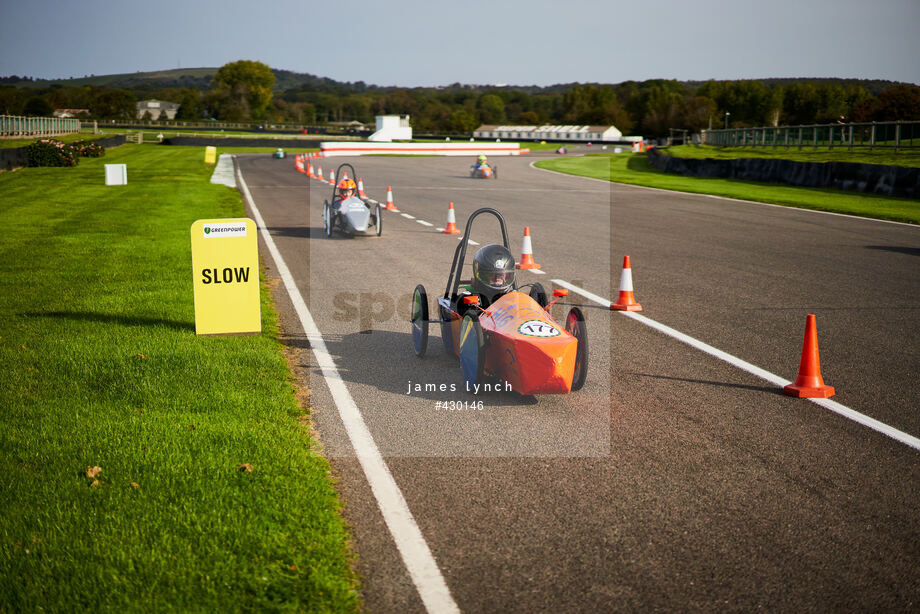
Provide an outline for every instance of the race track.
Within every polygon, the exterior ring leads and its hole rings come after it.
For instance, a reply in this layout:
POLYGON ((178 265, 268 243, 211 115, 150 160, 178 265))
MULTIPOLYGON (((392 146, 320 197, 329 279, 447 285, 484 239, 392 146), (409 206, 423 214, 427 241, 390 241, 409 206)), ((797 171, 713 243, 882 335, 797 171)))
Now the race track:
MULTIPOLYGON (((240 155, 236 164, 284 266, 274 260, 264 240, 259 247, 269 275, 285 272, 304 301, 340 380, 331 384, 283 281, 274 286, 286 342, 296 353, 300 377, 309 385, 314 427, 334 468, 352 532, 368 612, 408 612, 457 608, 464 612, 915 610, 920 600, 920 450, 910 446, 920 435, 920 229, 909 226, 618 185, 540 171, 529 166, 538 155, 498 159, 498 180, 471 180, 466 159, 385 157, 322 160, 324 173, 343 161, 353 163, 370 197, 382 202, 390 185, 400 213, 385 212, 383 237, 325 238, 320 213, 333 188, 294 171, 293 161, 240 155), (584 290, 560 302, 584 306, 590 342, 590 369, 585 389, 569 395, 528 398, 509 393, 466 394, 458 364, 444 352, 435 326, 425 359, 413 355, 408 317, 410 295, 417 283, 427 287, 431 312, 445 286, 457 238, 439 233, 452 200, 461 230, 472 210, 489 205, 503 212, 513 252, 519 258, 524 225, 531 228, 535 259, 546 274, 520 273, 519 283, 538 281, 551 290, 555 278, 584 290), (815 403, 782 395, 779 386, 588 298, 616 299, 623 255, 631 256, 634 285, 642 316, 776 376, 793 381, 798 370, 806 314, 816 314, 823 378, 838 391, 831 401, 891 428, 896 435, 882 433, 815 403), (366 475, 377 453, 399 496, 385 500, 366 475), (351 399, 368 436, 357 449, 342 398, 351 399), (481 410, 444 411, 435 403, 459 399, 484 402, 481 410), (457 393, 411 392, 410 383, 455 385, 457 393), (425 544, 402 540, 399 527, 416 527, 425 544), (425 568, 426 548, 436 569, 425 568)), ((474 227, 473 238, 483 244, 497 239, 490 219, 474 227)), ((560 320, 568 307, 559 304, 551 313, 560 320)))

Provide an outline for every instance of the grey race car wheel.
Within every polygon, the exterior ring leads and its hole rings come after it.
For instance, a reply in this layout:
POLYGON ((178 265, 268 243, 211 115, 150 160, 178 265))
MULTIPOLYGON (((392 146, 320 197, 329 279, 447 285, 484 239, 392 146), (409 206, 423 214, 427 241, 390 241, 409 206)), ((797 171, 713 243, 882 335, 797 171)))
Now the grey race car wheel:
POLYGON ((586 380, 588 365, 588 345, 586 324, 582 311, 577 307, 572 307, 567 315, 565 323, 565 329, 577 339, 577 350, 571 390, 576 391, 582 388, 586 380))
POLYGON ((424 357, 427 347, 429 326, 427 294, 423 285, 417 285, 413 293, 411 317, 412 331, 414 349, 417 356, 424 357))
POLYGON ((328 202, 324 202, 323 215, 323 226, 325 233, 327 237, 331 237, 332 231, 332 227, 331 210, 330 206, 328 202))
POLYGON ((478 319, 468 314, 463 317, 460 327, 460 337, 459 350, 461 369, 468 388, 481 382, 484 377, 484 368, 485 348, 483 332, 478 319))
POLYGON ((382 228, 383 220, 382 209, 379 203, 376 206, 375 220, 376 228, 376 235, 379 237, 382 233, 382 228))

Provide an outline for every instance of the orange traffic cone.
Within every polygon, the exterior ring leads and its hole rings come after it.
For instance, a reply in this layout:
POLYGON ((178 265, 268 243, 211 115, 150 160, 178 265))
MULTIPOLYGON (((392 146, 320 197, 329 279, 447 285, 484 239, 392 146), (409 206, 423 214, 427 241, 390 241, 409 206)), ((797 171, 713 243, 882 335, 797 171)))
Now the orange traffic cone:
POLYGON ((456 225, 456 220, 455 215, 454 206, 453 202, 449 202, 449 206, 447 218, 447 224, 446 228, 442 232, 442 234, 449 234, 454 235, 461 234, 456 225))
POLYGON ((368 198, 364 190, 363 182, 362 178, 359 177, 357 186, 358 190, 358 196, 363 199, 364 199, 368 198))
POLYGON ((610 305, 610 310, 633 311, 642 311, 641 305, 637 303, 634 296, 630 261, 630 257, 627 255, 624 257, 620 283, 619 294, 617 302, 610 305))
POLYGON ((786 385, 783 389, 784 394, 801 398, 828 398, 834 395, 836 390, 831 386, 825 385, 820 372, 820 366, 815 315, 808 314, 806 320, 806 326, 798 376, 793 384, 786 385))
POLYGON ((294 159, 295 165, 295 169, 300 172, 304 172, 303 160, 301 156, 300 155, 296 155, 294 159))
POLYGON ((516 265, 516 268, 521 269, 539 269, 541 265, 535 263, 533 256, 531 239, 529 227, 525 227, 523 240, 521 262, 516 265))
POLYGON ((316 178, 320 181, 324 183, 325 183, 325 178, 324 178, 321 166, 317 166, 317 171, 316 178))
POLYGON ((313 169, 312 164, 308 162, 306 166, 306 174, 308 178, 315 178, 315 175, 313 169))
POLYGON ((392 187, 388 186, 387 191, 387 195, 386 199, 385 210, 392 211, 398 211, 398 210, 393 201, 392 187))

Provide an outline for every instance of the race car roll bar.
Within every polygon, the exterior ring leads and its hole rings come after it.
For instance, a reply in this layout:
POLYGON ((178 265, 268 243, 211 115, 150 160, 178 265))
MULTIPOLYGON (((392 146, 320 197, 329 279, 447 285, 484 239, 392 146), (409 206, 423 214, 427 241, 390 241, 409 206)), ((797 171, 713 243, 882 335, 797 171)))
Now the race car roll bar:
POLYGON ((494 215, 498 220, 500 224, 503 239, 504 247, 510 250, 510 246, 507 233, 505 222, 501 214, 497 210, 490 208, 480 208, 472 213, 468 219, 463 237, 456 249, 454 256, 450 274, 444 297, 449 300, 457 294, 461 280, 461 271, 465 258, 466 250, 470 235, 471 226, 474 219, 480 214, 487 213, 494 215))

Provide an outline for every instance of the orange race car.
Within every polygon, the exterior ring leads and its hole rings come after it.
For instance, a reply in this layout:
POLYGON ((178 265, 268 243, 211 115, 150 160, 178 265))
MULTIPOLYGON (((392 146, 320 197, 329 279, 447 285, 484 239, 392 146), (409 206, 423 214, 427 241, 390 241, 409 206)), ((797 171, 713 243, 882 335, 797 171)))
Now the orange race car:
MULTIPOLYGON (((571 307, 562 326, 551 317, 549 309, 559 298, 548 304, 542 284, 532 283, 527 294, 514 283, 515 263, 509 247, 505 223, 499 212, 490 208, 476 210, 468 219, 465 232, 455 252, 446 290, 437 300, 439 318, 429 320, 428 299, 424 286, 418 284, 413 294, 411 318, 414 348, 420 358, 426 353, 430 321, 440 323, 442 341, 448 352, 458 356, 468 390, 475 390, 488 378, 496 379, 520 394, 566 393, 580 389, 585 383, 588 361, 588 345, 584 315, 578 307, 571 307), (480 249, 473 260, 471 279, 462 280, 461 275, 473 220, 481 214, 493 214, 500 223, 504 245, 492 244, 480 249)), ((555 297, 567 296, 567 290, 559 289, 554 292, 555 297)))

